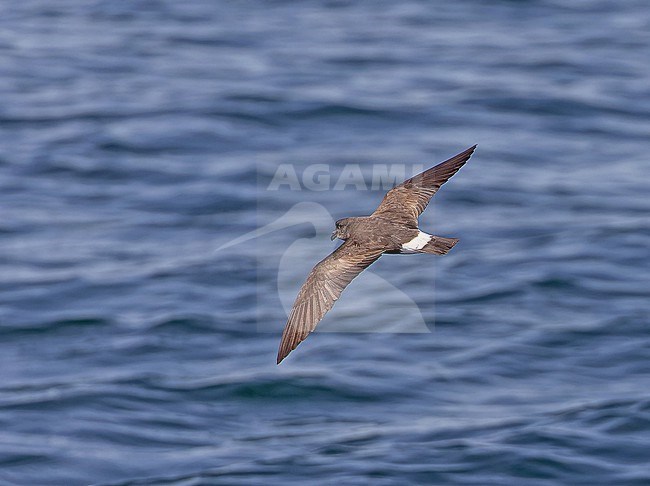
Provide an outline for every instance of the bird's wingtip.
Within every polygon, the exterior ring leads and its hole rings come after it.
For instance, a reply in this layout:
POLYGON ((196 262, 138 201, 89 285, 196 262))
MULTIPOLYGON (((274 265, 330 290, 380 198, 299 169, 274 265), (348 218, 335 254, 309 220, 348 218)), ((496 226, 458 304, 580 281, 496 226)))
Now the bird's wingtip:
POLYGON ((276 363, 278 365, 288 356, 295 347, 287 349, 286 343, 283 340, 280 347, 278 351, 276 363))
POLYGON ((464 151, 460 153, 457 157, 461 157, 467 160, 472 156, 478 145, 479 144, 474 144, 474 145, 468 148, 464 151))

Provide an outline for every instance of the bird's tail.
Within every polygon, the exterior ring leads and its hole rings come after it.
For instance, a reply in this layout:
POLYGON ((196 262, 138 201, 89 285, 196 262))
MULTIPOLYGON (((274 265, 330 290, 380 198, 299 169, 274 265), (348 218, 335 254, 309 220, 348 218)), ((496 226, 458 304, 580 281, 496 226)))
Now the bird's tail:
POLYGON ((430 240, 423 248, 419 250, 421 252, 439 255, 444 255, 450 251, 456 244, 460 240, 456 238, 448 238, 437 236, 433 236, 430 240))

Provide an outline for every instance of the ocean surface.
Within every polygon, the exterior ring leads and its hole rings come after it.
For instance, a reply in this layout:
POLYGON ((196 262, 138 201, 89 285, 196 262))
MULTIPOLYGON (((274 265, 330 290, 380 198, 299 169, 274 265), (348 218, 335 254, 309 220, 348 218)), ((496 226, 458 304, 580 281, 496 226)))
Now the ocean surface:
POLYGON ((4 0, 0 5, 0 485, 479 485, 650 485, 650 9, 646 0, 414 1, 222 1, 4 0), (398 176, 431 166, 474 144, 479 146, 469 163, 442 188, 419 222, 425 231, 461 240, 446 257, 386 255, 356 280, 315 332, 278 367, 274 362, 287 311, 309 269, 336 246, 328 238, 336 218, 371 213, 387 188, 373 183, 391 171, 398 176))

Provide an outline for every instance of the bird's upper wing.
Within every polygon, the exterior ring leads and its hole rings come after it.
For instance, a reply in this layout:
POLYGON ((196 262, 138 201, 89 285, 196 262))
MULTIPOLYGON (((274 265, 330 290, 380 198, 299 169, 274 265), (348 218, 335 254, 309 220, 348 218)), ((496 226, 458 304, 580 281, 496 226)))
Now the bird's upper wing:
POLYGON ((278 364, 312 332, 318 323, 331 308, 349 283, 359 274, 381 256, 384 248, 365 248, 352 240, 348 240, 313 268, 299 292, 294 304, 283 332, 277 358, 278 364))
POLYGON ((443 184, 449 180, 467 161, 475 150, 476 144, 461 153, 405 181, 389 191, 373 214, 373 216, 387 216, 394 220, 398 220, 417 225, 417 219, 427 206, 431 198, 443 184))

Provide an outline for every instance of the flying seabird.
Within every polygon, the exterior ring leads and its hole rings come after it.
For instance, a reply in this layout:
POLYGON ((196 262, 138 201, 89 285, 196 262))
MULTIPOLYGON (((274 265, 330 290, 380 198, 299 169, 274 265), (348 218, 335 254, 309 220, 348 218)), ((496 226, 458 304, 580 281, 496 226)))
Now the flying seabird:
POLYGON ((369 216, 344 218, 336 222, 336 227, 330 239, 340 238, 345 242, 313 268, 299 292, 284 329, 277 357, 278 364, 312 332, 318 323, 331 308, 349 283, 383 254, 405 254, 426 253, 443 256, 457 243, 458 239, 431 235, 421 231, 418 226, 418 218, 427 206, 431 198, 470 158, 475 149, 475 145, 461 153, 407 180, 388 191, 377 209, 369 216))

